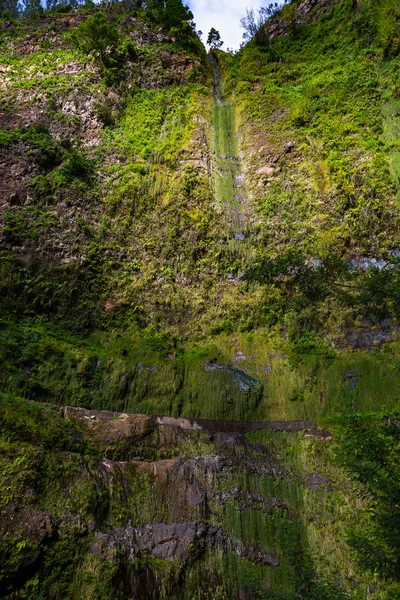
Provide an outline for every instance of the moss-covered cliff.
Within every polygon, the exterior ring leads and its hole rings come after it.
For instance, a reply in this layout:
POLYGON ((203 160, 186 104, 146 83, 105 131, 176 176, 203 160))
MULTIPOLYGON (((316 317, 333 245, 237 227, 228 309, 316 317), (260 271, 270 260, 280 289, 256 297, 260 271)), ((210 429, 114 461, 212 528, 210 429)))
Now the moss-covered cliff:
POLYGON ((118 4, 111 8, 52 11, 17 19, 5 13, 0 22, 0 288, 1 575, 6 598, 399 598, 398 558, 398 396, 400 271, 399 140, 399 89, 400 11, 396 0, 305 0, 288 3, 265 27, 262 44, 251 41, 234 55, 215 50, 208 56, 195 33, 189 12, 170 20, 180 2, 164 10, 162 2, 118 4), (255 428, 250 423, 300 421, 299 431, 255 428), (154 415, 207 419, 188 429, 183 422, 158 422, 154 415), (62 411, 61 406, 83 407, 90 412, 62 411))
POLYGON ((160 418, 63 408, 61 415, 54 406, 46 407, 2 396, 1 425, 6 434, 1 444, 2 507, 2 582, 6 597, 51 598, 297 598, 334 599, 368 597, 389 598, 399 588, 379 577, 364 573, 351 549, 377 533, 373 517, 377 505, 365 482, 355 482, 335 455, 347 444, 346 455, 354 443, 350 437, 339 438, 341 427, 333 425, 335 443, 330 432, 311 428, 313 423, 274 423, 269 429, 249 431, 232 423, 160 418), (350 534, 354 537, 351 547, 346 542, 350 534))

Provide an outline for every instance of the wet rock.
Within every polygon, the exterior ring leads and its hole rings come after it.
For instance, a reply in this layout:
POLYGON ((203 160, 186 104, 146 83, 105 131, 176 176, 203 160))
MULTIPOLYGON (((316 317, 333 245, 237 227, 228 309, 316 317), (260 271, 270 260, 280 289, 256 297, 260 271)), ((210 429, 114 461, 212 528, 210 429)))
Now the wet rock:
POLYGON ((233 450, 237 446, 242 445, 244 438, 243 433, 235 432, 215 432, 212 438, 213 443, 224 453, 224 449, 229 452, 233 450))
MULTIPOLYGON (((107 422, 112 421, 110 427, 122 428, 133 423, 140 434, 150 434, 158 428, 158 434, 165 437, 159 439, 159 443, 164 443, 168 445, 175 444, 177 440, 183 439, 186 432, 220 432, 225 436, 232 436, 241 435, 247 432, 268 429, 274 429, 278 431, 300 431, 317 427, 317 423, 313 421, 284 421, 262 422, 234 421, 227 421, 197 418, 172 417, 166 416, 139 415, 120 413, 108 411, 98 411, 72 407, 61 407, 61 415, 65 418, 78 419, 82 424, 82 420, 89 428, 95 428, 99 421, 104 423, 104 428, 108 427, 107 422)), ((229 370, 246 375, 243 371, 224 365, 219 365, 214 362, 218 359, 215 358, 205 363, 205 370, 229 370)), ((285 356, 283 355, 269 355, 273 356, 285 356)))
POLYGON ((315 257, 311 257, 305 261, 307 265, 309 265, 313 267, 319 267, 323 266, 323 260, 320 259, 315 257))
POLYGON ((292 140, 284 144, 284 152, 285 154, 293 152, 292 151, 296 145, 296 141, 292 140))
POLYGON ((63 412, 64 418, 76 419, 84 422, 85 432, 89 438, 94 439, 103 444, 108 445, 115 443, 121 440, 135 440, 140 436, 150 435, 154 429, 156 418, 152 416, 140 415, 127 415, 123 413, 115 413, 108 411, 93 411, 71 407, 64 407, 63 412))
POLYGON ((238 511, 249 509, 254 510, 258 510, 269 513, 274 508, 276 508, 287 511, 288 509, 287 505, 282 501, 276 498, 265 498, 260 493, 254 492, 250 492, 239 487, 234 487, 218 493, 215 497, 215 501, 217 505, 222 505, 233 502, 237 503, 238 511))
POLYGON ((241 362, 246 360, 246 358, 242 351, 238 350, 236 353, 235 357, 232 361, 236 363, 241 362))
POLYGON ((181 458, 174 471, 175 476, 179 476, 185 479, 191 479, 194 475, 200 471, 204 473, 211 474, 221 472, 224 464, 222 457, 215 455, 202 455, 204 456, 195 457, 181 458))
POLYGON ((25 579, 30 573, 34 573, 40 563, 42 551, 42 544, 47 543, 55 538, 57 531, 56 526, 51 516, 41 511, 27 508, 20 510, 13 504, 9 504, 6 509, 0 521, 0 543, 6 542, 4 549, 0 553, 0 569, 3 576, 15 578, 19 583, 25 579), (10 562, 10 557, 9 552, 5 549, 10 542, 16 545, 21 542, 17 555, 10 562))
POLYGON ((154 523, 138 528, 134 528, 130 526, 113 530, 110 534, 98 533, 95 541, 90 549, 91 553, 114 563, 118 557, 130 562, 138 556, 140 552, 147 551, 152 553, 155 557, 165 560, 183 560, 188 558, 190 554, 190 546, 204 530, 198 528, 196 523, 179 523, 170 525, 162 523, 154 523))
POLYGON ((196 480, 188 485, 185 491, 185 496, 188 503, 193 507, 202 505, 205 502, 207 495, 206 491, 201 487, 196 480))
POLYGON ((1 523, 1 536, 7 535, 12 536, 17 534, 23 532, 24 537, 31 541, 37 541, 52 538, 56 533, 56 526, 51 516, 41 511, 33 509, 25 509, 19 510, 13 505, 9 505, 6 510, 6 514, 1 523))
POLYGON ((303 484, 308 490, 313 491, 318 491, 331 492, 332 490, 331 481, 329 477, 319 475, 317 472, 311 474, 304 472, 302 475, 303 484))
POLYGON ((388 261, 380 258, 364 256, 359 256, 361 257, 351 259, 348 263, 349 267, 357 268, 361 270, 367 270, 371 268, 375 268, 381 270, 388 266, 388 261))
POLYGON ((114 563, 117 558, 117 546, 111 536, 101 532, 97 534, 94 543, 90 546, 89 551, 92 554, 109 562, 114 563))
POLYGON ((393 327, 366 327, 354 330, 349 330, 346 334, 345 339, 347 344, 351 345, 354 349, 370 349, 381 345, 387 342, 395 341, 399 337, 400 329, 399 327, 393 325, 393 327))
POLYGON ((160 523, 151 523, 139 528, 127 527, 116 529, 109 534, 99 533, 90 549, 91 553, 111 562, 115 562, 117 557, 128 563, 134 560, 143 551, 151 552, 158 559, 169 561, 180 561, 187 560, 198 547, 203 548, 208 547, 225 552, 233 552, 249 561, 275 567, 279 566, 279 561, 272 555, 263 553, 257 544, 243 544, 237 540, 228 536, 223 529, 204 523, 185 522, 172 524, 160 523))
POLYGON ((261 389, 261 384, 249 375, 243 371, 231 366, 227 365, 221 365, 211 360, 209 360, 204 363, 204 370, 209 371, 213 371, 222 370, 227 371, 233 374, 235 382, 237 383, 241 391, 245 393, 254 392, 259 393, 261 389))
POLYGON ((344 378, 344 384, 343 382, 344 387, 350 387, 354 389, 357 387, 360 379, 360 375, 357 369, 345 373, 344 378))
POLYGON ((20 141, 7 148, 0 148, 0 208, 7 206, 22 206, 30 202, 29 185, 32 177, 37 174, 33 155, 29 153, 29 147, 20 141))
POLYGON ((177 463, 181 459, 177 458, 171 458, 157 461, 132 461, 125 464, 135 466, 139 469, 147 472, 152 474, 155 480, 159 480, 164 481, 177 463))

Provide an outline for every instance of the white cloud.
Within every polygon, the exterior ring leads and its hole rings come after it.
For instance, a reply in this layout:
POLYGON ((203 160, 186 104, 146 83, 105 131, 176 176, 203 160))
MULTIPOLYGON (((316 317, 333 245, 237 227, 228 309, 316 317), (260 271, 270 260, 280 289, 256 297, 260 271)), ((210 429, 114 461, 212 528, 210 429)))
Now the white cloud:
POLYGON ((209 30, 213 27, 220 32, 222 40, 224 41, 224 49, 229 48, 238 49, 242 40, 244 30, 241 28, 240 19, 246 14, 246 8, 258 8, 267 3, 259 0, 187 0, 190 7, 194 15, 197 28, 203 32, 203 42, 205 43, 209 30))

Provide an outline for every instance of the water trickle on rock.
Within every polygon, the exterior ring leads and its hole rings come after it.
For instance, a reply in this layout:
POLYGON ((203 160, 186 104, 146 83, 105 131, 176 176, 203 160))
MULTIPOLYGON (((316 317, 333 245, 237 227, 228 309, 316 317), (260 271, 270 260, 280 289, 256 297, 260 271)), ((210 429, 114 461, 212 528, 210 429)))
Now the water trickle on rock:
POLYGON ((241 172, 240 156, 238 150, 238 134, 236 130, 236 107, 234 103, 225 101, 221 80, 221 76, 216 56, 211 52, 209 56, 209 60, 213 74, 215 103, 214 112, 214 159, 213 170, 215 206, 217 211, 225 215, 228 237, 235 242, 244 242, 246 238, 246 230, 247 226, 243 210, 245 193, 244 178, 241 172))

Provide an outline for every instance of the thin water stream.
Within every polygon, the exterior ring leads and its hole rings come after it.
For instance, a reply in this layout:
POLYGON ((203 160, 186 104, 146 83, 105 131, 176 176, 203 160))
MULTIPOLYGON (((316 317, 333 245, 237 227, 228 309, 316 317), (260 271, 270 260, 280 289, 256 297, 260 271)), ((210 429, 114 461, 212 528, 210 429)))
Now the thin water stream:
POLYGON ((235 104, 224 100, 220 71, 215 56, 210 52, 209 60, 213 75, 215 104, 214 109, 214 156, 213 167, 214 193, 216 208, 219 212, 225 215, 226 219, 228 238, 237 242, 243 242, 246 237, 246 231, 243 207, 243 199, 244 189, 240 166, 240 159, 238 149, 238 137, 236 131, 236 109, 235 104))

